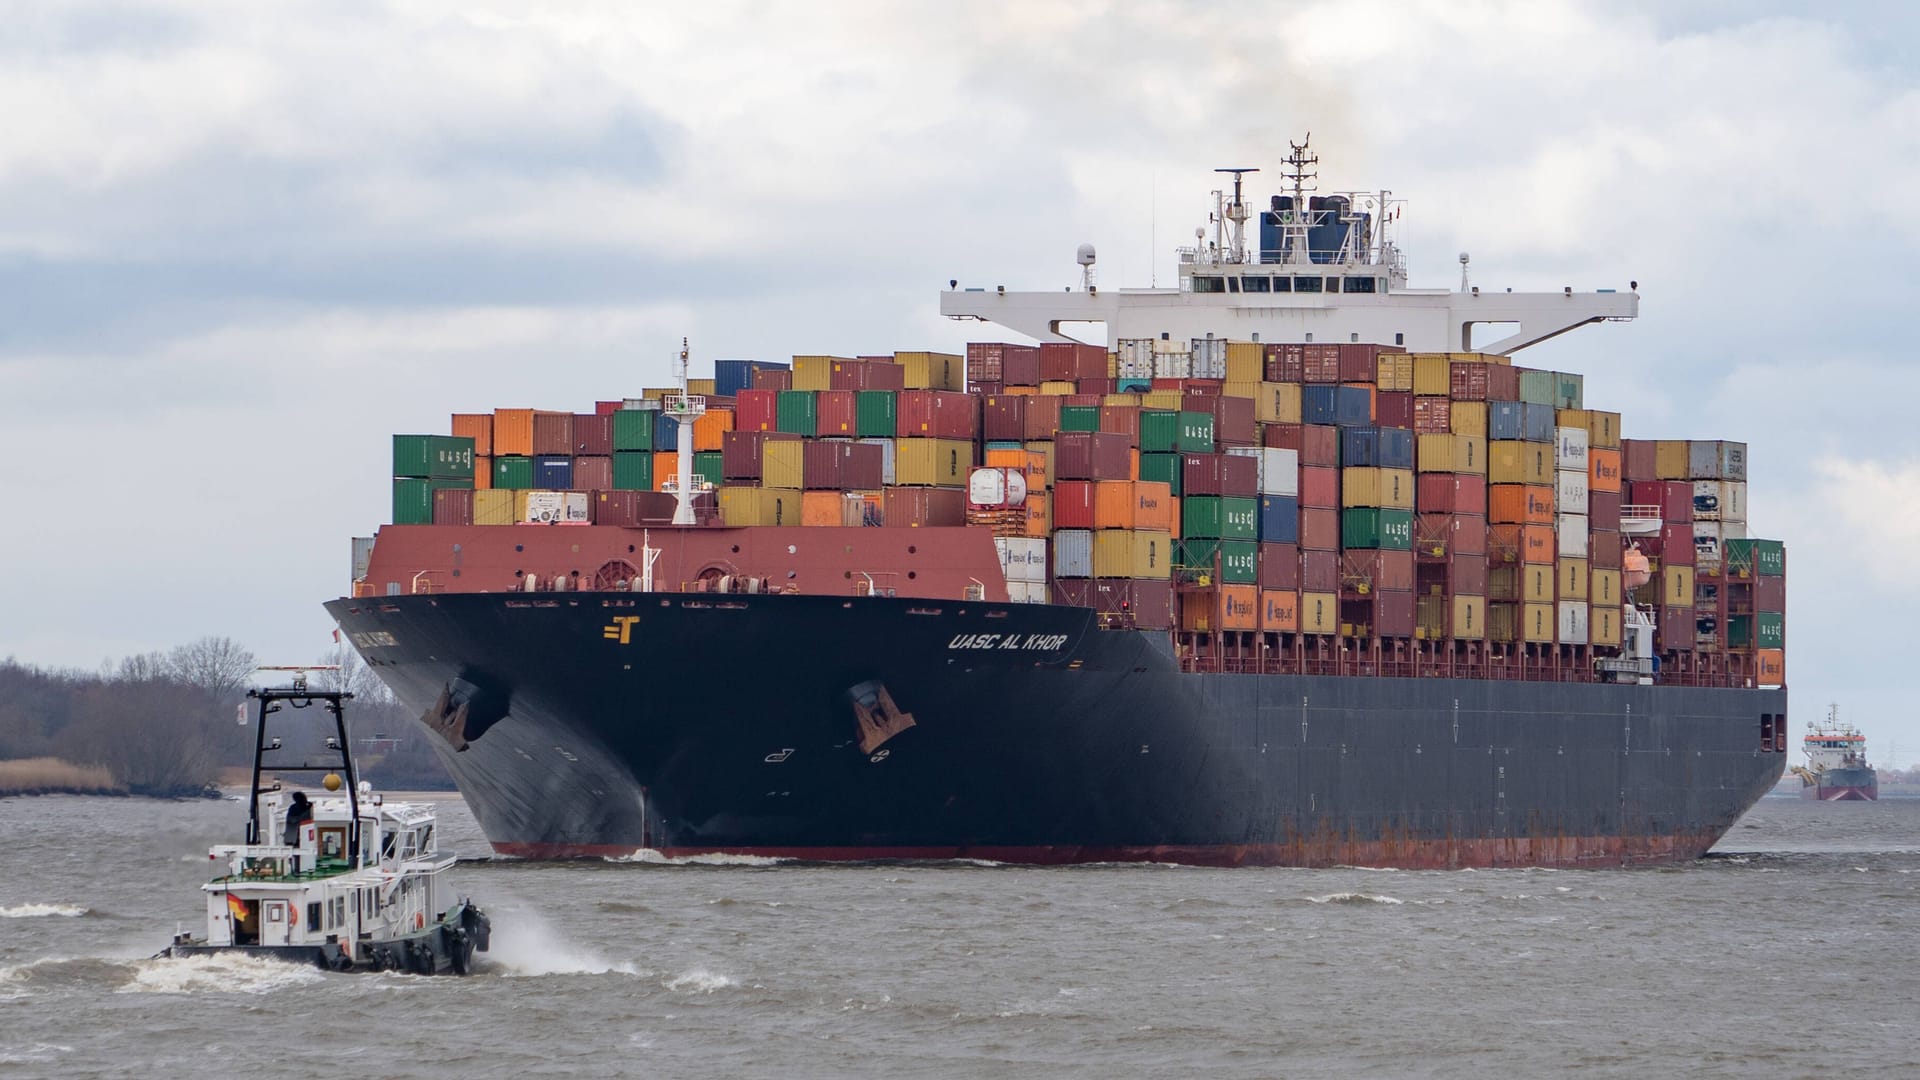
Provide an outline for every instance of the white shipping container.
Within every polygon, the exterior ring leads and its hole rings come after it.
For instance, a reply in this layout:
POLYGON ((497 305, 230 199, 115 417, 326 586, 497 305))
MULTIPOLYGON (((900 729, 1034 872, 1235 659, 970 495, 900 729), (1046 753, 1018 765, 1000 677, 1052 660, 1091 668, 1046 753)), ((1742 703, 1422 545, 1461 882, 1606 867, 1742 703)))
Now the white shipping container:
POLYGON ((1025 537, 995 538, 995 544, 1004 575, 1009 582, 1039 582, 1044 584, 1047 580, 1046 553, 1046 542, 1043 538, 1025 537))
POLYGON ((1190 352, 1196 364, 1217 362, 1224 367, 1227 348, 1227 340, 1208 337, 1190 339, 1190 352))
POLYGON ((1720 485, 1719 499, 1722 521, 1744 523, 1747 519, 1747 484, 1743 481, 1723 481, 1720 485))
POLYGON ((1557 511, 1563 514, 1584 515, 1589 511, 1588 474, 1584 469, 1579 471, 1562 469, 1555 472, 1555 506, 1557 511))
POLYGON ((889 486, 896 484, 896 444, 894 439, 881 437, 870 437, 854 440, 860 444, 877 445, 882 447, 882 483, 889 486))
POLYGON ((1748 527, 1746 522, 1731 522, 1723 521, 1720 525, 1720 532, 1723 542, 1727 540, 1748 538, 1748 527))
POLYGON ((351 544, 352 570, 352 581, 362 581, 368 576, 371 556, 376 538, 368 537, 353 537, 351 544))
POLYGON ((1558 606, 1558 618, 1557 641, 1563 644, 1587 644, 1589 635, 1589 605, 1581 601, 1559 601, 1558 606))
POLYGON ((1224 379, 1226 375, 1226 364, 1224 356, 1217 358, 1202 358, 1197 356, 1192 359, 1190 370, 1192 378, 1209 379, 1224 379))
POLYGON ((1588 470, 1589 450, 1589 433, 1586 428, 1558 427, 1556 433, 1555 468, 1562 470, 1578 470, 1584 474, 1588 470))
POLYGON ((1150 353, 1143 359, 1129 359, 1123 358, 1118 365, 1118 377, 1124 379, 1150 379, 1154 377, 1154 363, 1150 353))
POLYGON ((1255 447, 1229 447, 1226 454, 1255 458, 1258 471, 1258 492, 1262 495, 1297 497, 1299 471, 1298 452, 1292 449, 1255 447))
POLYGON ((1025 475, 1022 469, 995 467, 976 468, 970 473, 968 484, 968 503, 975 508, 996 509, 1023 506, 1027 493, 1025 475))
POLYGON ((583 492, 540 490, 528 490, 526 494, 526 508, 523 522, 530 524, 586 524, 590 522, 589 493, 583 492))
POLYGON ((1090 530, 1069 529, 1056 531, 1054 535, 1054 576, 1062 578, 1084 578, 1092 576, 1092 534, 1090 530))
POLYGON ((1556 517, 1556 542, 1558 556, 1566 558, 1587 558, 1589 551, 1589 518, 1583 515, 1561 514, 1556 517))
POLYGON ((1722 561, 1724 536, 1721 523, 1716 521, 1696 521, 1693 525, 1694 558, 1696 567, 1703 569, 1711 569, 1721 567, 1722 561))
POLYGON ((1048 603, 1048 585, 1044 582, 1009 581, 1008 585, 1009 597, 1013 603, 1048 603))
POLYGON ((1695 521, 1719 520, 1721 516, 1721 482, 1716 480, 1695 480, 1692 485, 1692 516, 1695 521))
POLYGON ((1185 352, 1175 353, 1157 353, 1154 359, 1154 378, 1191 378, 1191 356, 1185 352))
POLYGON ((1117 343, 1116 352, 1122 365, 1145 363, 1150 369, 1155 351, 1155 339, 1120 339, 1117 343))

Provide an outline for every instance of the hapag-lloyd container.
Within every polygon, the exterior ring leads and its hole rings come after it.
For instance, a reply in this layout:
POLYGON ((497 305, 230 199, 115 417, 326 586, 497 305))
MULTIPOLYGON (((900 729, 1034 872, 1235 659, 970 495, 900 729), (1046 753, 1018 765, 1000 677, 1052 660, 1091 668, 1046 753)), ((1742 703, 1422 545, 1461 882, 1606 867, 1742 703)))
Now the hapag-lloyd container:
POLYGON ((1556 427, 1554 467, 1559 470, 1577 470, 1584 472, 1588 470, 1589 445, 1589 432, 1583 427, 1563 427, 1556 427))
POLYGON ((1585 515, 1588 509, 1589 494, 1587 485, 1588 477, 1584 469, 1557 470, 1554 477, 1554 501, 1558 513, 1585 515))

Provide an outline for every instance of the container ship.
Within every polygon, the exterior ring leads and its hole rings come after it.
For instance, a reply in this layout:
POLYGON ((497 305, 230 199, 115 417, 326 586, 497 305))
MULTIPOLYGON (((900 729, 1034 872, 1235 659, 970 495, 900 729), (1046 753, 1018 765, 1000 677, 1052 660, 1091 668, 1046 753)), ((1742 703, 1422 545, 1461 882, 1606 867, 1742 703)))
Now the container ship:
POLYGON ((1878 773, 1867 761, 1864 735, 1854 726, 1839 719, 1837 705, 1830 708, 1828 717, 1822 722, 1809 722, 1801 748, 1807 760, 1807 766, 1793 766, 1792 770, 1802 781, 1800 794, 1803 799, 1822 801, 1877 801, 1879 796, 1878 773))
POLYGON ((1488 292, 1446 289, 1409 288, 1392 193, 1312 194, 1312 153, 1295 146, 1283 194, 1250 206, 1236 168, 1167 288, 1102 289, 1090 245, 1079 249, 1077 288, 1026 292, 948 283, 940 311, 1031 340, 971 343, 964 351, 722 361, 694 379, 683 346, 679 383, 569 411, 520 407, 453 416, 444 434, 394 436, 393 522, 353 542, 352 588, 326 606, 366 662, 423 722, 496 852, 529 857, 738 854, 825 860, 969 858, 1028 863, 1163 861, 1211 865, 1586 866, 1671 862, 1699 857, 1782 776, 1787 751, 1783 544, 1747 535, 1745 446, 1740 442, 1624 439, 1621 415, 1585 406, 1583 376, 1516 365, 1513 353, 1579 326, 1637 316, 1638 290, 1488 292), (1103 323, 1108 344, 1084 344, 1061 330, 1103 323), (1470 350, 1483 323, 1511 332, 1470 350))

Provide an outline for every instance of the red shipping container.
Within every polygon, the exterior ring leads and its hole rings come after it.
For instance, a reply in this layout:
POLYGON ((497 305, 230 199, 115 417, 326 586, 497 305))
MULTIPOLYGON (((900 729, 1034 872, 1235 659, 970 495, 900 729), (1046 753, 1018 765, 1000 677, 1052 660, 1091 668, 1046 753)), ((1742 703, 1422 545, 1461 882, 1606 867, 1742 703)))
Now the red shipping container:
POLYGON ((1170 390, 1183 391, 1186 380, 1174 378, 1161 378, 1157 377, 1151 380, 1151 390, 1170 390))
POLYGON ((595 401, 595 415, 608 416, 624 407, 624 401, 619 400, 611 401, 595 401))
POLYGON ((574 451, 572 428, 574 416, 570 413, 536 411, 533 415, 533 454, 538 455, 571 455, 574 451))
POLYGON ((1114 578, 1092 579, 1093 608, 1113 619, 1119 625, 1130 624, 1137 629, 1165 630, 1173 626, 1172 584, 1170 580, 1114 578))
POLYGON ((883 524, 887 527, 932 527, 961 526, 966 524, 966 490, 959 488, 908 487, 887 487, 883 494, 883 524))
POLYGON ((1300 554, 1300 587, 1303 592, 1337 592, 1339 587, 1340 565, 1340 555, 1337 550, 1303 549, 1300 554))
POLYGON ((899 393, 897 409, 897 432, 900 437, 917 437, 971 439, 975 436, 976 427, 974 411, 978 400, 974 395, 960 392, 925 390, 909 390, 899 393))
POLYGON ((675 508, 675 497, 670 493, 630 490, 606 490, 595 493, 591 504, 592 522, 597 525, 631 527, 670 522, 675 508))
MULTIPOLYGON (((610 456, 577 456, 573 458, 570 486, 572 490, 591 491, 612 489, 612 460, 610 456)), ((720 477, 708 477, 716 485, 722 481, 720 477)))
POLYGON ((1753 606, 1756 611, 1767 612, 1784 612, 1786 601, 1786 577, 1757 576, 1751 579, 1753 606))
POLYGON ((1664 523, 1659 536, 1661 565, 1693 565, 1695 561, 1695 550, 1692 523, 1664 523))
POLYGON ((1487 371, 1491 365, 1480 363, 1452 362, 1449 366, 1449 396, 1451 400, 1470 401, 1484 401, 1489 399, 1487 371))
POLYGON ((1303 382, 1313 384, 1330 384, 1340 382, 1340 346, 1336 344, 1308 344, 1303 347, 1303 382))
POLYGON ((1103 396, 1096 393, 1074 393, 1059 397, 1063 406, 1088 407, 1099 408, 1103 403, 1103 396))
POLYGON ((1038 345, 1026 346, 1009 346, 1002 355, 1003 376, 1002 381, 1009 386, 1038 386, 1042 380, 1040 373, 1040 350, 1038 345))
POLYGON ((1061 396, 1027 396, 1024 438, 1028 440, 1052 440, 1059 430, 1061 409, 1065 401, 1061 396))
POLYGON ((1264 589, 1298 590, 1300 579, 1300 554, 1297 545, 1285 543, 1261 543, 1258 547, 1258 584, 1264 589))
POLYGON ((1622 480, 1629 483, 1633 481, 1657 481, 1657 442, 1652 440, 1621 439, 1622 461, 1622 480))
POLYGON ((1264 430, 1264 444, 1270 448, 1295 449, 1303 466, 1338 466, 1339 429, 1331 426, 1290 424, 1266 424, 1264 430))
POLYGON ((1086 378, 1077 381, 1076 386, 1080 393, 1103 397, 1116 392, 1117 381, 1109 378, 1086 378))
POLYGON ((1002 381, 1004 371, 1003 362, 1004 350, 1010 346, 1003 343, 976 343, 967 343, 966 350, 967 380, 970 387, 977 388, 979 383, 990 381, 1002 381))
POLYGON ((1691 606, 1683 607, 1676 606, 1655 608, 1656 635, 1655 648, 1661 652, 1671 651, 1689 653, 1696 649, 1696 612, 1691 606))
POLYGON ((1411 550, 1345 550, 1342 555, 1343 590, 1358 591, 1363 584, 1367 591, 1392 590, 1412 590, 1414 583, 1414 559, 1411 550))
POLYGON ((1622 495, 1618 492, 1589 491, 1589 504, 1588 508, 1589 528, 1594 531, 1619 531, 1621 523, 1622 495))
POLYGON ((1061 480, 1054 483, 1052 490, 1050 512, 1053 528, 1095 529, 1095 504, 1096 484, 1091 480, 1061 480))
POLYGON ((1215 411, 1216 442, 1222 446, 1258 446, 1258 426, 1255 416, 1255 402, 1250 398, 1224 396, 1216 399, 1219 403, 1215 411))
MULTIPOLYGON (((1302 551, 1338 551, 1340 540, 1340 510, 1334 509, 1302 506, 1300 512, 1299 541, 1302 551)), ((1307 583, 1303 580, 1302 589, 1309 591, 1328 591, 1307 583)))
POLYGON ((794 440, 801 437, 792 433, 768 431, 736 431, 723 432, 722 459, 722 476, 729 481, 742 480, 757 481, 762 478, 762 459, 764 443, 771 440, 794 440))
POLYGON ((888 360, 875 360, 840 361, 833 364, 830 375, 830 388, 834 390, 879 390, 900 391, 905 389, 906 367, 888 360))
POLYGON ((1264 373, 1266 381, 1298 383, 1303 382, 1304 344, 1273 343, 1264 346, 1264 373))
POLYGON ((1489 364, 1485 366, 1487 370, 1488 399, 1496 401, 1519 400, 1519 369, 1508 365, 1489 364))
POLYGON ((1137 448, 1139 444, 1140 422, 1141 409, 1137 406, 1127 405, 1106 405, 1100 407, 1098 430, 1127 436, 1130 447, 1137 448))
POLYGON ((1443 596, 1485 596, 1488 577, 1488 560, 1485 554, 1453 554, 1444 561, 1422 565, 1417 569, 1416 593, 1430 595, 1437 586, 1443 596))
POLYGON ((982 423, 983 437, 988 440, 1004 440, 1023 441, 1029 438, 1026 423, 1027 412, 1031 402, 1044 400, 1032 395, 1009 396, 1004 394, 982 395, 982 423))
MULTIPOLYGON (((735 431, 746 432, 774 431, 778 429, 777 409, 778 391, 770 389, 752 389, 740 391, 736 398, 735 431)), ((762 372, 756 370, 755 377, 762 372)))
POLYGON ((1342 602, 1342 622, 1353 622, 1369 627, 1373 635, 1378 637, 1401 638, 1412 637, 1415 624, 1414 594, 1410 591, 1382 591, 1358 600, 1348 599, 1342 602))
POLYGON ((1374 382, 1377 374, 1377 358, 1382 349, 1381 345, 1373 344, 1350 343, 1339 345, 1340 355, 1340 382, 1374 382))
POLYGON ((1423 513, 1471 514, 1485 515, 1487 507, 1486 481, 1484 476, 1473 474, 1439 473, 1421 473, 1416 476, 1416 508, 1423 513))
POLYGON ((1619 532, 1595 530, 1589 536, 1589 561, 1592 569, 1603 569, 1618 570, 1622 568, 1624 548, 1619 532))
POLYGON ((1302 507, 1338 509, 1340 505, 1340 474, 1337 468, 1325 466, 1303 466, 1299 473, 1299 500, 1302 507))
POLYGON ((1258 463, 1254 458, 1227 454, 1188 454, 1183 456, 1181 495, 1258 497, 1258 463))
POLYGON ((1628 504, 1638 507, 1657 507, 1662 521, 1669 523, 1691 523, 1693 519, 1692 484, 1688 481, 1655 481, 1634 481, 1629 486, 1628 504))
POLYGON ((1438 513, 1423 513, 1416 516, 1414 530, 1414 552, 1420 559, 1442 559, 1456 554, 1485 555, 1487 548, 1487 524, 1484 516, 1472 514, 1438 513))
POLYGON ((803 450, 803 487, 813 490, 872 490, 882 487, 885 450, 877 444, 813 440, 806 440, 803 450))
POLYGON ((576 414, 573 418, 571 428, 573 443, 571 453, 578 455, 608 455, 612 453, 612 417, 610 413, 576 414))
POLYGON ((1414 396, 1411 392, 1379 391, 1374 396, 1374 416, 1376 426, 1411 429, 1415 428, 1415 405, 1414 396))
POLYGON ((1067 381, 1083 379, 1103 379, 1107 377, 1108 354, 1104 346, 1070 343, 1044 342, 1039 345, 1039 363, 1041 379, 1045 381, 1067 381))
POLYGON ((1131 451, 1126 436, 1100 432, 1059 432, 1055 438, 1054 475, 1056 479, 1108 480, 1129 480, 1131 469, 1131 451))
POLYGON ((434 491, 431 511, 432 523, 436 525, 447 525, 470 526, 473 522, 474 489, 465 488, 461 489, 439 489, 434 491))
POLYGON ((855 438, 858 432, 856 416, 857 393, 852 390, 824 390, 816 393, 817 423, 816 431, 818 436, 824 438, 855 438))
POLYGON ((1006 384, 999 381, 983 381, 975 383, 970 381, 969 386, 970 392, 987 395, 996 395, 1004 393, 1006 384))
POLYGON ((792 389, 792 371, 788 368, 755 368, 751 374, 751 390, 777 392, 792 389))
POLYGON ((1056 605, 1073 607, 1092 608, 1096 607, 1094 579, 1055 578, 1050 584, 1050 601, 1056 605))

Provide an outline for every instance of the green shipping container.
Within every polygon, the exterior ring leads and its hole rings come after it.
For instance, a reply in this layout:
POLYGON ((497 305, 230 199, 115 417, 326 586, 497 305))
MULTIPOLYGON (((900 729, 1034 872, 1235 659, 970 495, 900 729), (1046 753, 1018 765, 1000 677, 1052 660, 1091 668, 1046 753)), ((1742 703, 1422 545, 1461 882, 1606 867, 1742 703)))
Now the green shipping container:
POLYGON ((1098 430, 1099 420, 1099 408, 1095 406, 1062 406, 1058 431, 1067 432, 1093 432, 1098 430))
POLYGON ((1230 584, 1251 584, 1257 582, 1257 543, 1251 541, 1207 539, 1190 539, 1175 542, 1175 565, 1186 570, 1212 572, 1217 556, 1220 582, 1230 584))
POLYGON ((1779 577, 1784 575, 1784 543, 1776 540, 1729 538, 1724 543, 1725 572, 1730 575, 1779 577))
POLYGON ((1214 417, 1209 413, 1181 411, 1178 415, 1178 430, 1176 449, 1183 453, 1212 453, 1216 447, 1214 417))
POLYGON ((1369 508, 1350 508, 1343 511, 1341 542, 1342 548, 1351 549, 1410 550, 1413 528, 1412 511, 1369 508))
POLYGON ((471 437, 432 435, 393 435, 393 477, 472 480, 474 465, 474 441, 471 437))
POLYGON ((879 437, 892 438, 897 436, 897 394, 888 390, 863 390, 856 393, 856 429, 858 437, 879 437))
POLYGON ((613 455, 612 478, 614 488, 622 490, 653 490, 653 453, 637 451, 616 451, 613 455))
POLYGON ((1242 497, 1195 496, 1181 500, 1181 536, 1198 539, 1253 540, 1257 538, 1257 499, 1242 497))
POLYGON ((433 524, 434 491, 446 489, 471 489, 471 480, 412 478, 397 478, 393 480, 392 517, 393 525, 433 524))
POLYGON ((779 431, 796 434, 806 437, 815 437, 817 433, 817 399, 814 392, 789 390, 778 392, 776 425, 779 431))
POLYGON ((534 487, 532 458, 524 456, 504 456, 494 458, 493 465, 492 487, 499 489, 530 489, 534 487))
POLYGON ((1582 375, 1566 373, 1556 373, 1556 395, 1554 404, 1557 408, 1576 409, 1584 409, 1584 379, 1582 375))
POLYGON ((1728 620, 1729 631, 1728 642, 1730 647, 1744 649, 1784 649, 1784 617, 1783 613, 1760 612, 1750 615, 1733 615, 1728 620))
POLYGON ((1173 453, 1177 450, 1179 427, 1179 413, 1167 410, 1143 410, 1140 415, 1140 447, 1143 453, 1173 453))
POLYGON ((613 412, 612 431, 612 449, 616 451, 652 451, 654 444, 654 431, 657 410, 630 410, 624 409, 613 412))
POLYGON ((693 471, 698 479, 703 479, 717 488, 722 485, 722 453, 718 451, 703 451, 694 453, 693 471))
MULTIPOLYGON (((1178 497, 1182 494, 1183 456, 1175 453, 1142 453, 1140 460, 1140 480, 1161 482, 1170 484, 1172 495, 1178 497)), ((1171 417, 1173 413, 1164 413, 1160 415, 1171 417)))
POLYGON ((1519 398, 1522 402, 1553 407, 1557 394, 1559 376, 1556 372, 1532 370, 1522 370, 1519 374, 1519 398))

